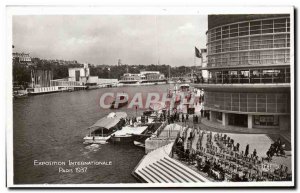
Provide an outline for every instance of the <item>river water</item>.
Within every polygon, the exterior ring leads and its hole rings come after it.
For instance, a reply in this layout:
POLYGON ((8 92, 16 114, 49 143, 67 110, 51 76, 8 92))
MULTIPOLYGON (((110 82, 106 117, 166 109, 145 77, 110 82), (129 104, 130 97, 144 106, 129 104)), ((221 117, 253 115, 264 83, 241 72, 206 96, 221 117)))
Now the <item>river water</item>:
POLYGON ((144 149, 135 146, 131 144, 124 145, 116 144, 107 144, 94 147, 83 144, 83 138, 87 133, 87 128, 98 120, 112 111, 124 111, 130 116, 140 115, 144 109, 137 108, 129 109, 125 107, 117 110, 104 109, 100 107, 99 102, 100 98, 104 93, 111 92, 127 92, 131 97, 136 93, 141 93, 144 98, 148 92, 162 93, 167 91, 170 85, 157 85, 153 86, 132 87, 112 88, 103 88, 95 90, 81 91, 49 94, 45 95, 31 96, 26 98, 14 100, 13 105, 13 114, 14 184, 79 184, 122 183, 137 183, 136 179, 132 177, 131 173, 140 160, 144 155, 144 149), (76 173, 75 167, 68 166, 68 160, 75 161, 100 161, 107 162, 109 165, 92 166, 88 166, 86 172, 76 173), (61 162, 65 162, 66 166, 48 166, 34 165, 35 160, 38 162, 47 162, 52 161, 61 162), (67 169, 72 170, 72 173, 64 173, 67 169))

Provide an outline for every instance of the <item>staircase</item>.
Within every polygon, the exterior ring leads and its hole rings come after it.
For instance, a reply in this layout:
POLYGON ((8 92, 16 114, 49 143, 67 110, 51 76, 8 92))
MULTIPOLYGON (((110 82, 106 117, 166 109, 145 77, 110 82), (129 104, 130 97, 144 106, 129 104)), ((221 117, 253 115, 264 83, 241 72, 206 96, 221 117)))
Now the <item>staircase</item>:
POLYGON ((172 147, 173 143, 171 143, 150 152, 146 155, 133 172, 133 175, 139 179, 143 179, 142 181, 149 183, 199 183, 208 182, 208 180, 195 171, 184 165, 178 161, 169 157, 172 147))

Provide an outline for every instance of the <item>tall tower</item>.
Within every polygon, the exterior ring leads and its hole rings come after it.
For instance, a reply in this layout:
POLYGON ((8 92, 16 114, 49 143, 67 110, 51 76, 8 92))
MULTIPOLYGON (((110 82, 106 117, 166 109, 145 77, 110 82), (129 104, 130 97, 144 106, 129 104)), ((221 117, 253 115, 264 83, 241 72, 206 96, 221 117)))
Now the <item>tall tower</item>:
POLYGON ((121 59, 118 59, 118 66, 121 66, 122 64, 121 59))

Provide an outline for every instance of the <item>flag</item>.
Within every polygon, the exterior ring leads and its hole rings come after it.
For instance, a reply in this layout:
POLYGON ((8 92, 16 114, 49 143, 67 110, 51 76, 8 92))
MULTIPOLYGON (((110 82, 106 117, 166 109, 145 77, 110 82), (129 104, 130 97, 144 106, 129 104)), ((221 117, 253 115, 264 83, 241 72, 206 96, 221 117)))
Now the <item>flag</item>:
POLYGON ((195 49, 195 56, 199 58, 203 58, 202 57, 198 48, 196 46, 195 49))

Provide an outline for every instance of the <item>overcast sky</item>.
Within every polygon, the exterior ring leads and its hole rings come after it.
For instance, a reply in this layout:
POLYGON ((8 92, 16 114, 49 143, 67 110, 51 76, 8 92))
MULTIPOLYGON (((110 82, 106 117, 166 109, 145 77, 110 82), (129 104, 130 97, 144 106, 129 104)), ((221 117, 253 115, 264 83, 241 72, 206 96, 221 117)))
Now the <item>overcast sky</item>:
POLYGON ((53 59, 76 60, 83 63, 116 65, 120 58, 124 64, 157 64, 158 60, 160 64, 168 64, 173 66, 188 65, 193 65, 194 61, 194 46, 201 48, 205 48, 206 41, 207 19, 206 15, 200 16, 193 15, 189 16, 90 16, 13 16, 13 38, 14 52, 24 52, 29 53, 33 57, 37 57, 45 59, 53 59))

